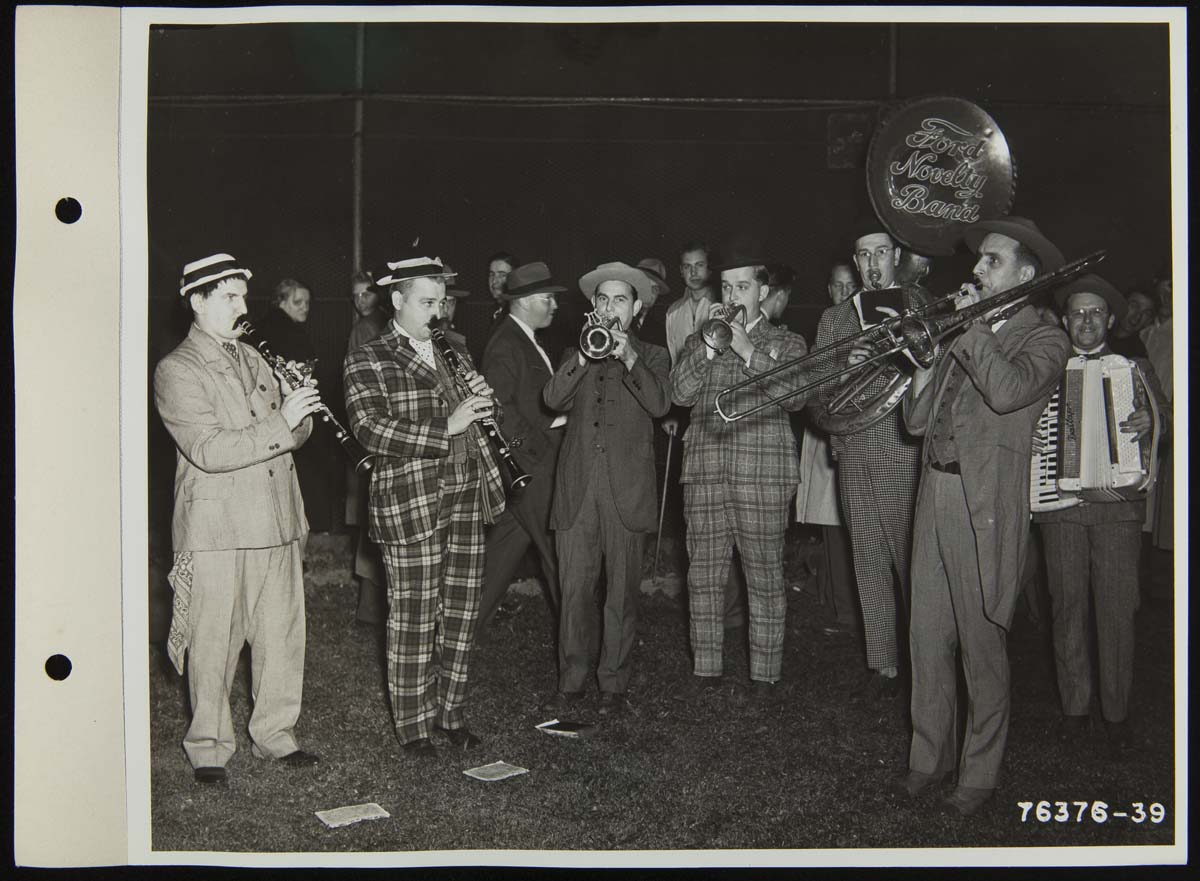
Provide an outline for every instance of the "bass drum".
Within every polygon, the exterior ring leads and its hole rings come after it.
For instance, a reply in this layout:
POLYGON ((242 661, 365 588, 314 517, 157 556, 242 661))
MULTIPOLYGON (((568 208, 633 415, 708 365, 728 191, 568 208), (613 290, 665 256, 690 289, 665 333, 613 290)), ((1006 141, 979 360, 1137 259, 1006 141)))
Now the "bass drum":
POLYGON ((1000 127, 985 111, 963 98, 930 96, 897 106, 880 124, 872 138, 867 154, 867 187, 872 206, 880 221, 901 243, 917 253, 932 256, 952 256, 966 229, 977 222, 1006 216, 1014 200, 1017 174, 1015 160, 1000 127))

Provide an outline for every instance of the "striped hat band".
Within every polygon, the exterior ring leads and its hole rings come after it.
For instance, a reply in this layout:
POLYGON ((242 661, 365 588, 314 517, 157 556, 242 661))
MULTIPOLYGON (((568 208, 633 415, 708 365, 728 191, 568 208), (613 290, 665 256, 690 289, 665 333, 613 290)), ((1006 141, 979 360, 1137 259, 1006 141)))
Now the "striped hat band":
POLYGON ((382 286, 393 284, 408 279, 428 277, 439 278, 447 278, 454 277, 455 273, 445 267, 440 257, 419 256, 386 263, 387 271, 376 280, 376 284, 382 286))
POLYGON ((233 257, 224 253, 220 253, 185 264, 180 284, 180 296, 186 296, 191 290, 206 284, 226 277, 239 276, 249 279, 253 277, 251 271, 238 265, 233 257))

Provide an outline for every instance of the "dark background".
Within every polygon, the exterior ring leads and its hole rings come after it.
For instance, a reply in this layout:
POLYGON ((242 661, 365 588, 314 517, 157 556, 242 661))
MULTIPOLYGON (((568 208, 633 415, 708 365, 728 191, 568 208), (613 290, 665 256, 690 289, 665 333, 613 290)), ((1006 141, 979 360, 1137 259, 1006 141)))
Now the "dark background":
MULTIPOLYGON (((362 263, 370 270, 415 235, 458 269, 471 298, 460 304, 458 325, 479 346, 491 316, 484 261, 494 250, 511 250, 523 261, 544 259, 572 292, 562 296, 550 343, 560 348, 575 340, 585 308, 574 281, 598 262, 657 256, 666 263, 674 295, 679 293, 678 246, 690 237, 719 242, 736 233, 756 234, 772 259, 795 266, 799 279, 785 320, 811 342, 831 263, 848 259, 853 222, 868 210, 863 162, 871 129, 888 107, 919 96, 952 95, 978 103, 999 123, 1018 162, 1014 213, 1032 217, 1070 259, 1103 247, 1110 252, 1102 273, 1125 291, 1167 270, 1170 258, 1170 142, 1168 36, 1166 25, 541 24, 280 24, 153 28, 149 37, 148 184, 150 366, 181 338, 190 316, 179 307, 178 278, 185 261, 227 250, 253 269, 251 314, 260 315, 277 280, 299 278, 314 295, 307 329, 319 353, 323 397, 340 412, 340 365, 353 315, 347 291, 354 266, 354 157, 356 137, 362 145, 362 263)), ((151 416, 151 522, 169 522, 173 449, 155 414, 151 416)), ((321 499, 307 502, 316 531, 342 528, 341 467, 331 468, 321 499)), ((968 280, 972 259, 961 254, 937 261, 929 287, 942 294, 968 280)))

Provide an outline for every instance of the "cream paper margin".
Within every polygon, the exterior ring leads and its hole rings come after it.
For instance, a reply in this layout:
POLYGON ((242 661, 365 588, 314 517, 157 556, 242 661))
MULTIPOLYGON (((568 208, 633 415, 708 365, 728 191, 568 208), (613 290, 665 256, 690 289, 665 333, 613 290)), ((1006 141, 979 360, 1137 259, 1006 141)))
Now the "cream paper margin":
POLYGON ((113 9, 21 7, 16 16, 17 253, 13 308, 17 475, 14 784, 14 852, 17 863, 53 866, 124 863, 127 857, 123 713, 120 493, 120 453, 117 415, 120 226, 117 171, 120 13, 113 9), (82 219, 69 226, 55 219, 55 204, 63 196, 75 197, 83 207, 82 219), (74 669, 61 683, 48 678, 43 665, 54 653, 68 656, 74 669))
MULTIPOLYGON (((457 851, 390 854, 241 854, 152 852, 150 848, 148 659, 146 647, 145 370, 146 312, 145 143, 147 38, 149 23, 444 20, 509 21, 803 20, 816 21, 1169 21, 1171 26, 1174 231, 1175 311, 1183 318, 1176 335, 1176 412, 1187 411, 1186 17, 1182 9, 834 7, 689 7, 570 10, 536 7, 271 7, 251 9, 107 9, 72 7, 22 7, 17 16, 18 261, 14 302, 18 466, 15 839, 17 864, 54 866, 126 863, 280 866, 495 865, 564 866, 777 865, 957 865, 1130 864, 1183 861, 1187 854, 1186 746, 1176 753, 1176 845, 1171 848, 1121 848, 622 852, 457 851), (54 219, 53 204, 67 194, 85 206, 82 221, 67 227, 54 219), (44 675, 45 658, 58 652, 76 665, 70 678, 57 684, 44 675), (58 438, 48 429, 65 411, 71 419, 58 438), (118 444, 118 356, 124 383, 118 444), (64 287, 87 295, 64 303, 64 287), (118 165, 117 94, 122 108, 118 165), (130 589, 121 601, 122 570, 130 589), (118 327, 117 289, 124 294, 118 327), (126 640, 122 669, 122 609, 126 640)), ((1187 591, 1176 591, 1176 744, 1187 744, 1187 591)), ((1187 585, 1187 516, 1177 520, 1177 582, 1187 585)), ((1187 460, 1176 464, 1179 498, 1186 498, 1187 460)), ((1176 421, 1179 449, 1187 449, 1186 420, 1176 421)))

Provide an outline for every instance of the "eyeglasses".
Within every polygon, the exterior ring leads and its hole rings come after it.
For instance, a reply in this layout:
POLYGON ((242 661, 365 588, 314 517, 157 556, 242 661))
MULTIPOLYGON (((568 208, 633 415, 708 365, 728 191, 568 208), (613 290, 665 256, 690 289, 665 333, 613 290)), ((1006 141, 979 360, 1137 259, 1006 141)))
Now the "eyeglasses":
POLYGON ((1076 320, 1081 320, 1086 317, 1090 317, 1098 319, 1102 319, 1107 316, 1108 312, 1106 307, 1098 306, 1072 310, 1067 313, 1069 319, 1076 320))

